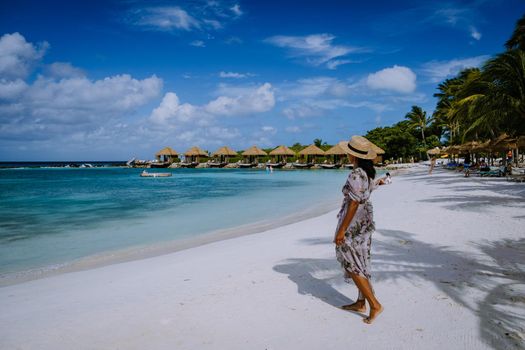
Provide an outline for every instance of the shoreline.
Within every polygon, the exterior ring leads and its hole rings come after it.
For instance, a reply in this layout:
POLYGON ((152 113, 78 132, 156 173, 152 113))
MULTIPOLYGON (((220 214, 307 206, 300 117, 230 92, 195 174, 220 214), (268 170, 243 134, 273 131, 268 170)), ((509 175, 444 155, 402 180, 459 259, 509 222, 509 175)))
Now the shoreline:
MULTIPOLYGON (((339 193, 334 195, 334 200, 326 201, 297 212, 291 213, 279 218, 259 221, 224 229, 220 229, 207 232, 197 233, 196 237, 176 239, 103 252, 66 262, 14 272, 0 274, 0 288, 68 273, 94 269, 110 265, 151 258, 190 249, 212 243, 252 234, 260 233, 324 215, 339 208, 341 199, 339 193)), ((409 172, 416 164, 405 163, 391 168, 383 167, 375 167, 379 171, 389 171, 393 177, 400 176, 409 172)))
POLYGON ((362 323, 363 315, 342 310, 340 306, 354 302, 357 293, 353 284, 345 283, 340 265, 336 262, 332 238, 336 223, 335 210, 314 218, 305 213, 307 218, 288 225, 271 227, 258 234, 246 234, 246 229, 233 239, 224 239, 167 254, 69 273, 0 288, 0 347, 23 349, 172 349, 316 349, 323 348, 338 349, 347 346, 349 339, 362 339, 364 349, 407 348, 415 349, 468 348, 487 350, 522 348, 525 344, 525 329, 520 322, 525 311, 523 296, 525 290, 524 267, 525 240, 522 235, 525 188, 520 184, 494 180, 465 178, 458 173, 437 169, 430 177, 427 167, 422 165, 394 178, 393 183, 375 190, 372 198, 376 224, 372 247, 372 281, 377 297, 386 309, 372 326, 362 323))
POLYGON ((321 216, 336 210, 340 204, 340 199, 327 201, 297 212, 289 214, 279 218, 259 221, 224 229, 220 229, 202 233, 197 233, 195 237, 177 239, 104 252, 88 256, 65 263, 57 264, 16 272, 0 274, 0 288, 73 272, 89 270, 116 264, 156 257, 194 248, 216 242, 259 233, 297 223, 309 219, 321 216))

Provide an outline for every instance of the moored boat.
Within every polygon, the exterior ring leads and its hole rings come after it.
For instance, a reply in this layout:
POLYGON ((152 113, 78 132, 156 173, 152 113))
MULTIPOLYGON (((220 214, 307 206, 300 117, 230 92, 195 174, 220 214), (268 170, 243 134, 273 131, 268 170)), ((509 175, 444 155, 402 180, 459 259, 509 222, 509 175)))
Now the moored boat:
POLYGON ((311 163, 297 163, 297 162, 292 164, 294 168, 302 169, 306 169, 310 168, 315 164, 311 163))
POLYGON ((238 166, 241 168, 251 168, 256 166, 258 164, 254 163, 238 163, 238 166))
POLYGON ((341 167, 341 164, 320 164, 320 167, 324 169, 337 169, 341 167))
POLYGON ((271 167, 275 169, 280 168, 281 168, 285 165, 287 164, 284 162, 280 162, 278 163, 266 163, 267 168, 268 167, 271 167))
POLYGON ((194 168, 200 163, 196 162, 186 163, 187 162, 182 162, 178 164, 181 166, 179 167, 184 168, 194 168))
POLYGON ((151 173, 144 170, 140 175, 140 177, 171 177, 172 175, 172 173, 151 173))
POLYGON ((228 164, 229 163, 223 162, 208 162, 208 166, 211 168, 222 168, 228 164))

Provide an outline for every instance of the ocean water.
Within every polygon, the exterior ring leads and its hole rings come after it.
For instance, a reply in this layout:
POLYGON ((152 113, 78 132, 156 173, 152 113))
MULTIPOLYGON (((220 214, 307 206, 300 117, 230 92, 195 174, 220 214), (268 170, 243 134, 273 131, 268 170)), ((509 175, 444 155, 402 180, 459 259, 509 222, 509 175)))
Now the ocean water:
POLYGON ((340 191, 349 170, 276 170, 272 173, 253 169, 162 169, 172 172, 173 176, 165 178, 143 178, 139 176, 141 169, 119 168, 31 168, 27 169, 0 169, 0 275, 5 275, 66 264, 75 260, 131 247, 138 247, 196 237, 213 231, 228 229, 256 222, 274 220, 315 207, 333 206, 341 200, 340 191))

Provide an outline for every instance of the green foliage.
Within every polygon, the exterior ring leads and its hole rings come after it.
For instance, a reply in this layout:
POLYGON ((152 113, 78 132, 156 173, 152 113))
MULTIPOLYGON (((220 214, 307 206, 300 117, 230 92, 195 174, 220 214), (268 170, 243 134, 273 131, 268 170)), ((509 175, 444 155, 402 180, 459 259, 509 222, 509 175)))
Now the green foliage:
POLYGON ((289 148, 293 150, 293 151, 297 153, 298 152, 302 150, 308 146, 306 146, 301 144, 297 142, 297 143, 294 144, 290 147, 289 148))
POLYGON ((390 127, 381 127, 368 131, 365 137, 372 142, 385 150, 385 154, 383 157, 385 160, 402 158, 407 161, 411 157, 418 158, 419 154, 418 145, 418 140, 411 132, 410 122, 406 121, 402 121, 390 127))
POLYGON ((439 99, 433 116, 437 124, 443 128, 443 134, 449 139, 452 144, 458 144, 466 141, 492 139, 503 133, 513 136, 525 135, 525 51, 525 15, 518 22, 512 36, 506 43, 507 51, 497 55, 485 63, 482 69, 473 68, 464 70, 455 77, 446 80, 437 87, 439 92, 433 95, 439 99))

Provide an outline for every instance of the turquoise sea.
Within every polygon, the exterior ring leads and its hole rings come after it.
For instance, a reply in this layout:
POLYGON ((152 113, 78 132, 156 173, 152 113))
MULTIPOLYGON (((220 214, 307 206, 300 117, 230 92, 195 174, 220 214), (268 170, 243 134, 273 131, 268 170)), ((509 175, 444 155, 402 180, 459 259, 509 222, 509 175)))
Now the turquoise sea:
POLYGON ((257 222, 276 220, 313 208, 325 211, 336 207, 342 197, 340 191, 349 170, 276 170, 272 173, 254 169, 165 169, 174 175, 166 178, 140 178, 141 169, 112 167, 101 168, 32 168, 0 170, 0 276, 36 269, 53 268, 79 259, 132 247, 139 247, 196 237, 212 231, 228 229, 257 222))

